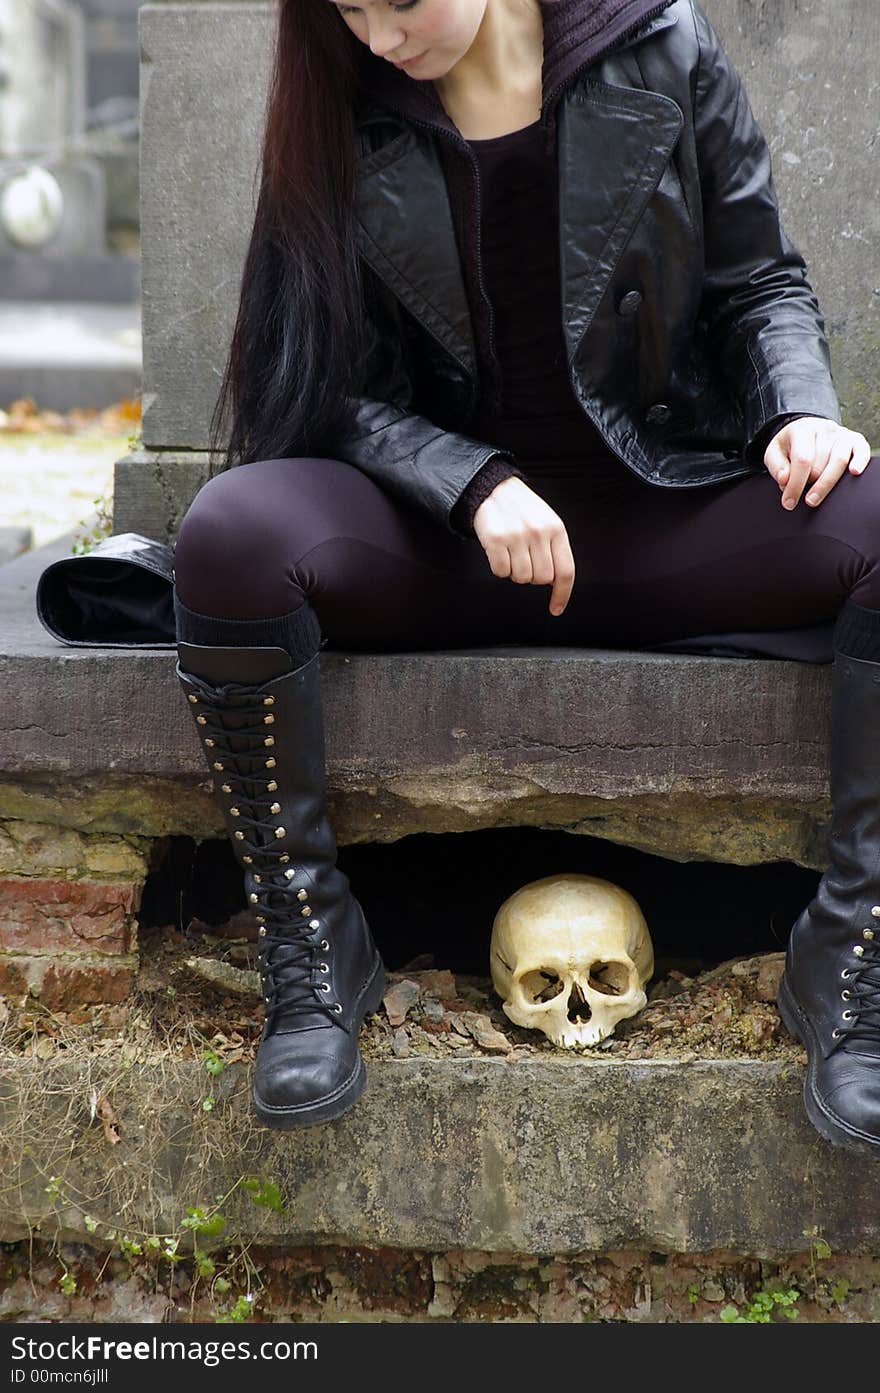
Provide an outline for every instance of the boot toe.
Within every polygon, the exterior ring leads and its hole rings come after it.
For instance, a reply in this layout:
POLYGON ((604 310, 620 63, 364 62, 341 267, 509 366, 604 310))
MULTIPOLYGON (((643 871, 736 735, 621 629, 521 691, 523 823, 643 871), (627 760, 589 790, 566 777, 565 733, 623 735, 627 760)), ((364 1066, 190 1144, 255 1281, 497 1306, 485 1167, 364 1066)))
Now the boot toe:
POLYGON ((854 1132, 858 1138, 880 1148, 880 1058, 878 1058, 871 1069, 862 1076, 839 1081, 826 1095, 824 1101, 826 1110, 836 1122, 846 1130, 854 1132))
POLYGON ((356 1083, 362 1066, 359 1055, 354 1047, 345 1048, 349 1037, 340 1038, 339 1044, 342 1048, 318 1050, 293 1036, 276 1036, 259 1052, 254 1081, 254 1095, 259 1106, 269 1112, 292 1113, 300 1110, 305 1116, 311 1110, 342 1100, 356 1083))

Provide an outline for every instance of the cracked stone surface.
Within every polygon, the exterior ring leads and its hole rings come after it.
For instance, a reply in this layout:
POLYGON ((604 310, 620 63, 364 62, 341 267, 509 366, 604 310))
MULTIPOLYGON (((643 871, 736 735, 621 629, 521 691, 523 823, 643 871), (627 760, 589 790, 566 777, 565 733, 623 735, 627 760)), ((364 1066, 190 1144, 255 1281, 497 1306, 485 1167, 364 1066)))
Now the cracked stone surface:
MULTIPOLYGON (((828 819, 829 668, 824 665, 574 648, 497 647, 439 652, 356 654, 323 650, 320 660, 325 713, 329 811, 339 842, 392 841, 415 832, 443 832, 527 825, 597 836, 677 859, 712 859, 740 864, 785 860, 822 870, 828 819), (813 711, 816 719, 791 726, 792 709, 813 711)), ((33 603, 37 577, 54 556, 68 554, 66 537, 0 567, 0 626, 6 637, 0 657, 0 817, 106 834, 225 836, 224 826, 195 730, 175 676, 175 649, 74 648, 59 643, 40 626, 33 603)))

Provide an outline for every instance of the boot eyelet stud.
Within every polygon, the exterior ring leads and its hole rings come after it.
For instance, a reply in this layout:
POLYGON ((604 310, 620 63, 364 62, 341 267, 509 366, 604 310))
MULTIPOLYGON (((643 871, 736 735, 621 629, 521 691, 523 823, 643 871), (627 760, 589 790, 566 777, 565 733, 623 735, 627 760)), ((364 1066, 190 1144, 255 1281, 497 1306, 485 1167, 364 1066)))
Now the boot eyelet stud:
POLYGON ((318 964, 318 966, 320 971, 325 972, 329 972, 329 964, 322 962, 318 964))
POLYGON ((258 931, 258 936, 263 938, 266 934, 266 930, 265 927, 260 927, 258 931))
POLYGON ((259 903, 259 896, 255 893, 251 893, 249 897, 250 903, 255 904, 259 903))
POLYGON ((270 997, 269 996, 265 996, 264 999, 266 1003, 269 1003, 270 999, 270 997))
POLYGON ((223 783, 221 786, 223 793, 231 793, 233 788, 227 783, 223 783))
POLYGON ((849 980, 851 974, 848 969, 843 969, 840 975, 843 980, 849 980))
POLYGON ((273 714, 270 713, 263 718, 263 724, 271 724, 275 722, 275 718, 273 714))
POLYGON ((266 696, 263 700, 263 705, 271 705, 275 704, 275 696, 266 696))
POLYGON ((855 1013, 851 1010, 847 1010, 842 1013, 842 1019, 846 1020, 850 1020, 854 1018, 855 1013))
POLYGON ((271 779, 267 786, 268 791, 273 792, 277 790, 278 786, 277 782, 271 779))
POLYGON ((838 1039, 845 1033, 836 1027, 831 1033, 833 1039, 838 1039))
POLYGON ((277 802, 273 802, 269 811, 273 814, 279 814, 281 810, 281 804, 277 802))
POLYGON ((308 917, 312 912, 311 907, 307 905, 302 907, 301 912, 302 917, 308 917))
POLYGON ((289 862, 290 859, 289 854, 286 853, 281 855, 279 859, 282 864, 289 862))
POLYGON ((870 928, 863 929, 863 937, 867 940, 873 940, 874 936, 874 930, 870 928))
POLYGON ((198 700, 197 696, 192 694, 188 694, 188 699, 191 704, 197 704, 198 700))
POLYGON ((307 898, 307 891, 304 889, 300 889, 297 893, 297 897, 301 902, 307 898))
POLYGON ((234 835, 237 840, 244 840, 245 835, 241 830, 236 830, 234 835))
POLYGON ((262 879, 261 875, 255 873, 253 878, 256 883, 261 883, 262 879))
POLYGON ((274 746, 275 741, 273 736, 267 736, 263 742, 264 746, 269 747, 274 746))
POLYGON ((871 912, 872 916, 880 918, 880 905, 876 905, 871 908, 871 912))
POLYGON ((861 959, 864 955, 864 947, 861 945, 855 945, 852 950, 853 954, 861 959))
POLYGON ((258 924, 265 924, 265 916, 260 915, 255 917, 258 924))
POLYGON ((329 942, 325 939, 322 939, 319 947, 325 951, 329 950, 330 946, 329 942))
POLYGON ((236 806, 231 806, 229 810, 231 816, 236 817, 240 816, 240 809, 236 806))
POLYGON ((196 718, 197 723, 201 725, 207 725, 207 718, 202 715, 198 715, 196 718))
POLYGON ((850 991, 845 989, 841 993, 841 1000, 847 1001, 851 1000, 852 994, 850 991))
POLYGON ((331 990, 329 983, 320 983, 320 990, 326 993, 331 990))
POLYGON ((313 929, 318 929, 320 922, 318 919, 314 919, 309 922, 309 927, 313 929))
POLYGON ((282 838, 286 836, 286 830, 283 826, 279 826, 279 827, 275 829, 274 834, 277 839, 282 838))
POLYGON ((265 762, 265 767, 270 768, 276 767, 276 761, 274 757, 269 757, 265 762))
POLYGON ((336 1003, 332 1005, 332 1010, 337 1014, 342 1014, 342 1007, 340 1003, 336 1003))
POLYGON ((291 879, 295 877, 296 873, 295 868, 290 868, 284 871, 284 875, 286 879, 291 879))
POLYGON ((253 864, 253 858, 249 856, 243 856, 242 861, 247 864, 253 864))
POLYGON ((213 748, 215 745, 215 740, 206 737, 204 742, 207 747, 213 748))

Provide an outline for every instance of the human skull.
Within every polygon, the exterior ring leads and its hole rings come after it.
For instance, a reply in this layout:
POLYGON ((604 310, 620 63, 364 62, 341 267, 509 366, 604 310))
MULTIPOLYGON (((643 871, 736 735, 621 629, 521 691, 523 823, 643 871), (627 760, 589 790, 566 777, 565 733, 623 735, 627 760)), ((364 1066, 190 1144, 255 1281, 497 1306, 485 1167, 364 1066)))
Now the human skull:
POLYGON ((654 969, 653 948, 647 925, 636 901, 628 892, 606 880, 581 874, 556 874, 529 883, 516 891, 498 908, 493 924, 490 948, 490 966, 493 983, 509 1019, 519 1026, 542 1031, 555 1044, 568 1047, 595 1044, 609 1035, 621 1019, 634 1015, 646 1005, 645 987, 654 969))

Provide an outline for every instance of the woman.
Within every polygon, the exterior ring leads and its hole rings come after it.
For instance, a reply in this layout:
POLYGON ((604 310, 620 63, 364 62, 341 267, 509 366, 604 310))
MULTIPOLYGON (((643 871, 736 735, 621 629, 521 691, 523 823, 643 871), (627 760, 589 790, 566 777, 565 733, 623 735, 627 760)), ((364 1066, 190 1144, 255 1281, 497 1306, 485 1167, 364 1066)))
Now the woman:
POLYGON ((253 1084, 256 1113, 269 1127, 300 1127, 338 1117, 357 1101, 366 1080, 356 1041, 364 1015, 380 1004, 385 975, 361 909, 339 869, 324 802, 323 733, 317 655, 322 642, 369 650, 544 643, 644 648, 711 631, 802 629, 834 619, 831 863, 791 936, 779 1009, 808 1048, 807 1111, 824 1137, 875 1154, 880 1144, 880 957, 873 927, 880 914, 880 478, 864 436, 841 426, 822 320, 802 259, 780 228, 767 148, 733 67, 695 0, 281 0, 259 196, 230 355, 213 425, 215 445, 224 412, 232 419, 224 466, 197 495, 180 529, 175 558, 179 677, 195 716, 260 930, 266 1021, 253 1084))

